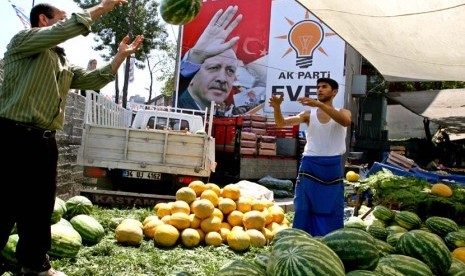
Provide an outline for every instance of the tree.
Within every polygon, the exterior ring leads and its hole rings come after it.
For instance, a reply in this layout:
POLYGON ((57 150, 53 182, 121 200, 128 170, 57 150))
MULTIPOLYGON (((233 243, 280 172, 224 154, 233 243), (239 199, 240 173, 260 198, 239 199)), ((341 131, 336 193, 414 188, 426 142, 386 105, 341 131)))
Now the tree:
POLYGON ((147 68, 149 72, 150 76, 150 83, 148 88, 149 94, 148 103, 152 99, 154 79, 156 76, 156 80, 164 83, 162 89, 162 94, 166 97, 171 97, 171 95, 167 95, 163 92, 166 86, 170 86, 171 90, 174 86, 174 79, 169 77, 174 75, 175 61, 176 60, 175 45, 169 43, 166 51, 162 52, 158 51, 155 55, 150 54, 147 58, 147 68), (162 73, 157 76, 154 75, 158 72, 162 73))
MULTIPOLYGON (((160 50, 166 50, 168 46, 165 28, 164 24, 160 20, 158 9, 159 3, 154 0, 129 0, 129 4, 120 7, 116 7, 109 13, 104 15, 96 22, 92 26, 92 32, 96 35, 95 40, 98 44, 92 48, 102 53, 100 55, 105 61, 109 61, 117 52, 120 41, 128 34, 132 37, 132 35, 143 34, 145 38, 142 48, 134 54, 136 59, 135 66, 138 68, 144 68, 148 53, 155 49, 160 50)), ((129 64, 127 64, 124 76, 123 87, 123 107, 126 107, 128 91, 129 73, 129 64)), ((72 0, 81 8, 85 9, 97 5, 101 0, 72 0)), ((119 103, 119 76, 117 73, 115 84, 115 101, 119 103)))
POLYGON ((157 80, 164 82, 161 90, 161 94, 168 98, 173 97, 173 93, 175 90, 175 83, 176 79, 175 77, 176 57, 177 57, 176 53, 177 49, 176 49, 175 45, 170 45, 166 53, 168 58, 164 60, 164 62, 161 67, 161 75, 157 77, 157 80))

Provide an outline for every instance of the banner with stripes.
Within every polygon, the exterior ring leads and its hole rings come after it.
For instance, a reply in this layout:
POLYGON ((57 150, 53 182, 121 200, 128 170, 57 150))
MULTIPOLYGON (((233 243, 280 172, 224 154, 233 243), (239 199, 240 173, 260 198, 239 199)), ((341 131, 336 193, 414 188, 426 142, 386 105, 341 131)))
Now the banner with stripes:
POLYGON ((20 7, 19 7, 13 3, 9 0, 9 2, 13 8, 15 10, 16 14, 22 23, 25 29, 27 29, 31 27, 30 23, 30 19, 29 18, 26 14, 24 10, 20 7))

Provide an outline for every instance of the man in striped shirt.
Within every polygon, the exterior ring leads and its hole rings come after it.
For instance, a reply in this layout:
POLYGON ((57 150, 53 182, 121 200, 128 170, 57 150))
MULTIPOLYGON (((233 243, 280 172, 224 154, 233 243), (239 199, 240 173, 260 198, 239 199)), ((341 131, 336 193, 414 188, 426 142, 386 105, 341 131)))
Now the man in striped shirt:
POLYGON ((4 80, 0 90, 0 144, 14 150, 15 154, 3 156, 0 160, 0 167, 5 174, 15 177, 14 183, 2 180, 0 198, 0 248, 4 247, 15 222, 19 236, 19 241, 16 248, 16 256, 21 267, 20 275, 66 275, 51 268, 47 253, 51 245, 50 222, 55 200, 58 151, 54 133, 63 128, 67 95, 70 89, 99 89, 112 81, 123 61, 142 46, 143 36, 137 36, 131 44, 126 36, 120 44, 116 55, 110 63, 96 70, 90 71, 73 65, 68 62, 63 49, 56 45, 79 35, 86 35, 90 33, 92 24, 102 15, 111 11, 115 6, 127 4, 127 0, 102 0, 100 4, 78 13, 74 13, 68 18, 66 12, 47 4, 39 4, 33 7, 30 14, 31 29, 23 30, 13 37, 4 56, 4 80))

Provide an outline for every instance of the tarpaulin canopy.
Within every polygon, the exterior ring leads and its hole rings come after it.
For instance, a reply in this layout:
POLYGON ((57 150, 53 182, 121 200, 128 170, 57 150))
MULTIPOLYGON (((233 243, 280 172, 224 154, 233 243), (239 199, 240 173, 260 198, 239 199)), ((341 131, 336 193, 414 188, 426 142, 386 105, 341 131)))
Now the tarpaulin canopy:
POLYGON ((409 92, 390 92, 385 94, 386 97, 400 104, 409 110, 421 116, 425 117, 441 126, 445 127, 451 133, 465 133, 465 89, 447 89, 445 90, 433 90, 409 92))
POLYGON ((465 17, 465 0, 455 0, 428 1, 420 0, 364 0, 352 1, 330 0, 296 0, 299 2, 368 60, 384 77, 388 81, 465 81, 465 28, 462 23, 465 17))

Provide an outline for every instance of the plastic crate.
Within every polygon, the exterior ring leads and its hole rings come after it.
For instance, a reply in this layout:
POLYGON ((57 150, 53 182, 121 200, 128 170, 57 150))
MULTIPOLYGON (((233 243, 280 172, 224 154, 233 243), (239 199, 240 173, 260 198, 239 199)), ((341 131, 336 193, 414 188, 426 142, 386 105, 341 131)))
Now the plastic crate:
POLYGON ((278 127, 274 124, 267 124, 266 127, 266 132, 268 136, 274 136, 277 138, 297 138, 299 129, 299 125, 282 127, 278 127))

